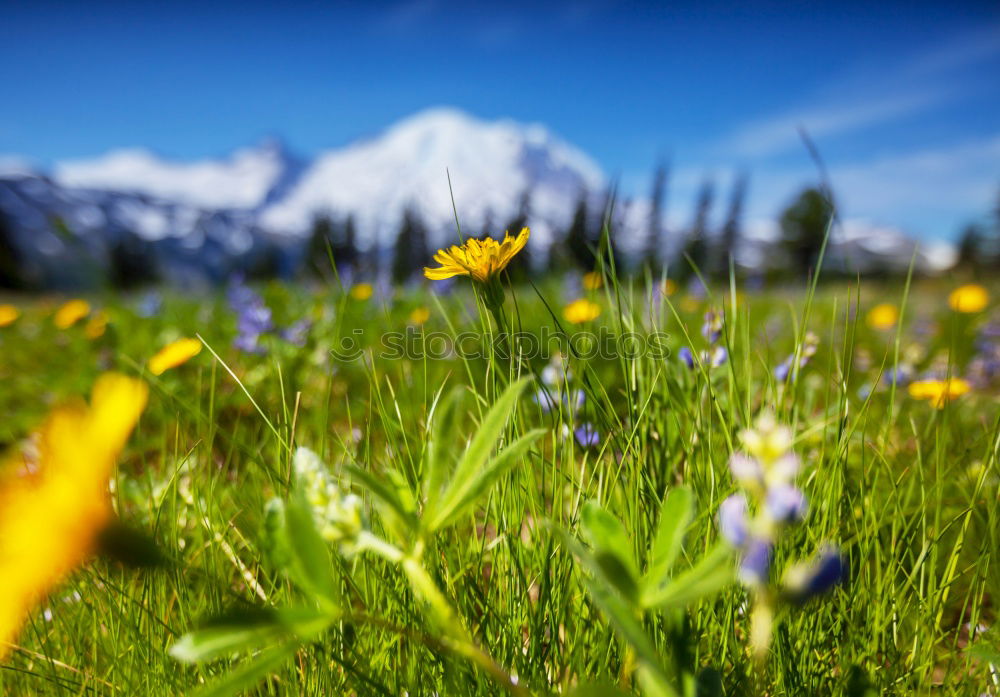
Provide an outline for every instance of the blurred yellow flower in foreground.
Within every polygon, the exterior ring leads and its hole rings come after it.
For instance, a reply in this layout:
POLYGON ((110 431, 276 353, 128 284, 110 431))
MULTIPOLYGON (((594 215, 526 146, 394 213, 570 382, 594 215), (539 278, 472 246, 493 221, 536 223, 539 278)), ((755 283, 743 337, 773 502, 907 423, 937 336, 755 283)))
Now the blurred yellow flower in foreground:
POLYGON ((447 250, 438 250, 433 259, 442 265, 437 268, 425 268, 424 273, 427 278, 433 280, 441 280, 463 275, 472 277, 476 281, 484 283, 490 280, 504 269, 516 254, 524 248, 530 235, 529 229, 525 226, 515 238, 507 232, 502 243, 490 238, 482 240, 469 238, 462 246, 452 246, 447 250))
POLYGON ((882 303, 874 307, 867 313, 866 320, 867 324, 871 327, 878 330, 885 330, 892 329, 898 321, 899 317, 899 311, 895 305, 887 303, 882 303))
POLYGON ((968 284, 959 287, 952 291, 948 298, 948 303, 952 310, 963 313, 974 313, 982 311, 987 305, 989 301, 989 295, 987 291, 983 286, 976 284, 968 284))
POLYGON ((105 333, 109 318, 106 311, 102 310, 92 316, 85 326, 85 335, 90 339, 96 339, 101 337, 105 333))
POLYGON ((598 304, 586 299, 578 299, 568 304, 564 309, 563 315, 566 320, 573 324, 579 324, 591 321, 597 318, 601 313, 601 308, 598 304))
POLYGON ((202 344, 200 340, 192 338, 182 338, 171 343, 164 347, 149 360, 148 365, 150 372, 157 376, 168 370, 186 362, 198 354, 202 348, 202 344))
POLYGON ((582 278, 582 285, 585 290, 595 290, 600 289, 603 285, 603 277, 599 272, 593 271, 584 274, 582 278))
POLYGON ((60 329, 67 329, 89 314, 91 309, 87 301, 80 299, 73 299, 62 305, 56 312, 53 319, 55 326, 60 329))
POLYGON ((410 323, 416 325, 421 325, 428 321, 430 314, 429 308, 423 307, 416 308, 410 313, 409 318, 410 323))
POLYGON ((664 296, 668 297, 674 295, 678 288, 678 284, 672 279, 667 278, 663 281, 661 290, 664 296))
POLYGON ((350 295, 353 299, 361 301, 368 300, 373 294, 373 286, 369 283, 363 282, 353 285, 350 291, 350 295))
POLYGON ((971 390, 971 386, 966 380, 959 378, 950 378, 946 380, 925 380, 915 381, 910 384, 908 390, 911 397, 922 400, 929 400, 935 408, 941 409, 950 401, 959 396, 966 394, 971 390))
POLYGON ((31 448, 10 458, 0 470, 0 658, 6 654, 27 614, 70 572, 83 562, 93 549, 98 534, 108 523, 111 513, 107 486, 115 461, 146 404, 148 389, 144 382, 110 372, 99 377, 93 388, 90 406, 80 402, 55 409, 34 437, 31 448))
POLYGON ((0 304, 0 327, 4 327, 8 326, 14 322, 19 318, 20 314, 19 310, 15 306, 8 304, 0 304))

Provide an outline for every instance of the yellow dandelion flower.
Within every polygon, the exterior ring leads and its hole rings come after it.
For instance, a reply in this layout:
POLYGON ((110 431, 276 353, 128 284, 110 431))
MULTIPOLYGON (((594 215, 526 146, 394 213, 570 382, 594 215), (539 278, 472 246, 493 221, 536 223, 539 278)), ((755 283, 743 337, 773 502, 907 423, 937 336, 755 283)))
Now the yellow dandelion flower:
POLYGON ((164 347, 149 360, 148 367, 151 373, 158 376, 170 369, 178 366, 186 362, 198 354, 202 348, 202 344, 200 340, 192 338, 182 338, 171 343, 164 347))
POLYGON ((946 380, 922 380, 912 382, 908 388, 909 395, 916 399, 930 401, 935 408, 940 409, 953 399, 967 393, 971 390, 971 386, 966 380, 959 378, 950 378, 946 380))
POLYGON ((56 312, 53 319, 55 326, 60 329, 67 329, 72 326, 80 320, 90 314, 91 308, 87 301, 80 299, 73 299, 62 305, 56 312))
POLYGON ((989 302, 989 295, 987 291, 983 286, 976 284, 967 284, 957 288, 951 292, 948 298, 948 303, 951 309, 957 312, 966 313, 976 313, 985 309, 989 302))
POLYGON ((107 326, 109 322, 109 318, 106 311, 102 310, 96 313, 90 318, 85 326, 85 335, 90 339, 97 339, 104 335, 107 326))
POLYGON ((584 274, 582 278, 582 285, 585 290, 595 290, 600 289, 603 285, 603 277, 599 272, 593 271, 584 274))
POLYGON ((869 326, 877 330, 888 330, 893 328, 899 320, 899 311, 895 305, 887 303, 883 303, 875 306, 866 314, 866 321, 869 326))
POLYGON ((353 285, 350 291, 350 295, 353 299, 361 301, 367 300, 372 297, 374 289, 370 283, 363 282, 353 285))
POLYGON ((678 289, 677 282, 670 278, 664 280, 662 284, 661 291, 663 295, 668 297, 674 295, 678 289))
POLYGON ((20 312, 14 305, 6 304, 0 304, 0 327, 5 327, 14 323, 20 316, 20 312))
POLYGON ((564 309, 563 315, 566 320, 573 324, 580 324, 595 320, 601 313, 601 307, 596 303, 586 299, 578 299, 568 304, 564 309))
POLYGON ((90 406, 80 403, 55 409, 35 435, 31 451, 14 455, 0 471, 0 659, 5 655, 29 612, 69 573, 83 562, 94 548, 97 535, 108 523, 111 513, 107 487, 114 463, 146 404, 148 389, 144 382, 110 372, 101 376, 94 385, 90 406))
POLYGON ((515 238, 506 232, 503 242, 498 242, 490 237, 482 240, 469 238, 462 246, 452 246, 447 250, 438 250, 433 259, 442 265, 437 268, 425 268, 424 273, 427 278, 433 280, 441 280, 458 276, 469 276, 478 282, 485 283, 493 278, 505 268, 516 254, 524 248, 530 235, 529 229, 525 226, 515 238))
POLYGON ((409 314, 409 322, 414 325, 423 325, 430 317, 430 312, 428 308, 424 307, 417 307, 409 314))

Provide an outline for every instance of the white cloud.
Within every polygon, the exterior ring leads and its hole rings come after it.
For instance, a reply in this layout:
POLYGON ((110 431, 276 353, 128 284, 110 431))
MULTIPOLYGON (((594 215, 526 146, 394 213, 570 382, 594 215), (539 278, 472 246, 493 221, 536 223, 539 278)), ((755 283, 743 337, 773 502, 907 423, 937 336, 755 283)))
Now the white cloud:
POLYGON ((917 93, 896 95, 891 97, 858 103, 795 111, 748 124, 723 140, 716 148, 719 152, 738 157, 759 157, 773 155, 801 145, 799 129, 804 128, 811 137, 818 137, 843 133, 895 120, 946 101, 955 93, 951 90, 928 90, 917 93))
MULTIPOLYGON (((863 217, 880 223, 897 225, 909 234, 928 239, 953 237, 965 222, 992 209, 1000 191, 1000 133, 985 138, 969 140, 953 145, 885 155, 868 160, 845 163, 830 167, 829 174, 842 218, 863 217)), ((769 169, 754 172, 751 180, 748 211, 748 217, 774 217, 801 188, 815 182, 818 177, 814 169, 804 166, 799 168, 769 169)))

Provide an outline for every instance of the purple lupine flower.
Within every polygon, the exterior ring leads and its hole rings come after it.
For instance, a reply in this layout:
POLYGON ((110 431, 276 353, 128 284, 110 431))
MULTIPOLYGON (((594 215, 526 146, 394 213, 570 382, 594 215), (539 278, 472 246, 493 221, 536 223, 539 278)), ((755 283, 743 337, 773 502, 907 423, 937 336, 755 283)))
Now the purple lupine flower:
POLYGON ((882 382, 887 385, 905 386, 910 382, 911 376, 911 372, 908 367, 901 365, 885 371, 882 376, 882 382))
POLYGON ((567 411, 576 412, 581 408, 585 402, 585 395, 583 390, 578 390, 565 392, 558 390, 547 390, 541 387, 532 397, 533 401, 542 408, 543 412, 547 413, 554 409, 561 403, 567 411))
POLYGON ((135 309, 139 317, 148 318, 158 315, 162 308, 162 297, 157 291, 149 291, 143 295, 135 309))
POLYGON ((790 356, 777 366, 776 366, 773 372, 776 380, 783 382, 787 380, 790 374, 793 357, 790 356))
POLYGON ((789 451, 778 458, 771 464, 769 478, 771 481, 782 482, 791 482, 796 476, 801 468, 801 461, 797 455, 793 452, 789 451))
POLYGON ((679 348, 677 355, 679 359, 690 369, 694 369, 695 365, 695 361, 694 356, 690 348, 686 346, 679 348))
POLYGON ((718 522, 720 534, 732 545, 739 548, 743 547, 746 541, 748 533, 748 508, 745 496, 741 494, 733 494, 723 501, 719 508, 718 515, 718 522))
POLYGON ((258 299, 256 301, 247 305, 237 308, 237 325, 238 331, 242 334, 254 334, 258 335, 266 333, 274 329, 271 310, 258 299))
POLYGON ((729 461, 729 466, 734 479, 741 484, 759 485, 763 485, 764 481, 764 471, 761 463, 758 459, 740 452, 733 454, 729 461))
POLYGON ((552 391, 541 388, 540 387, 532 397, 532 401, 541 407, 542 411, 546 413, 550 412, 557 404, 556 398, 552 391))
POLYGON ((710 351, 703 353, 703 361, 713 368, 723 365, 728 359, 728 352, 725 347, 717 346, 710 351))
POLYGON ((801 521, 805 516, 807 509, 807 504, 804 494, 795 486, 788 484, 779 484, 768 488, 766 500, 766 508, 771 517, 776 521, 782 523, 789 523, 801 521))
POLYGON ((238 334, 233 342, 233 346, 242 352, 250 354, 263 355, 267 353, 267 349, 260 342, 260 334, 238 334))
POLYGON ((764 585, 768 582, 773 551, 773 542, 762 538, 751 538, 746 546, 746 550, 741 560, 738 573, 740 579, 745 585, 758 586, 764 585))
POLYGON ((293 345, 299 347, 305 346, 309 332, 312 326, 312 322, 304 317, 281 331, 281 336, 284 340, 293 345))
POLYGON ((833 545, 825 545, 810 562, 794 567, 786 574, 785 589, 790 596, 799 602, 803 602, 815 596, 827 592, 846 579, 846 566, 843 556, 837 547, 833 545))
POLYGON ((599 433, 594 426, 588 423, 585 423, 574 430, 574 436, 577 442, 581 447, 588 448, 597 446, 600 442, 600 437, 599 433))
POLYGON ((704 316, 704 322, 701 328, 702 335, 708 342, 713 344, 717 342, 721 334, 723 323, 722 315, 715 311, 709 311, 704 316))

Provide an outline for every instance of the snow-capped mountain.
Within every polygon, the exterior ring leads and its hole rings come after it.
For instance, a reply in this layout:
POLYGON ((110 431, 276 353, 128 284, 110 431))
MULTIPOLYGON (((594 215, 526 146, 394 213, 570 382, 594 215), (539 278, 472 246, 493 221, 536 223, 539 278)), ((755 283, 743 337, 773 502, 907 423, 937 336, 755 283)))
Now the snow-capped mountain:
MULTIPOLYGON (((305 251, 305 240, 319 215, 353 219, 358 247, 383 250, 392 244, 407 209, 415 213, 427 228, 432 245, 455 241, 455 210, 466 235, 497 234, 523 214, 532 230, 531 247, 544 251, 568 228, 582 196, 586 198, 592 218, 603 210, 608 182, 592 158, 543 127, 506 120, 486 122, 454 109, 436 108, 413 115, 373 137, 321 153, 309 162, 295 158, 278 141, 267 141, 216 160, 172 162, 140 149, 119 150, 89 161, 59 162, 49 174, 18 158, 0 157, 0 233, 21 253, 23 266, 33 268, 33 286, 58 285, 74 263, 94 268, 128 265, 129 255, 143 257, 160 276, 174 280, 219 279, 236 269, 291 270, 305 251)), ((832 239, 827 258, 845 268, 906 267, 914 251, 913 242, 900 232, 866 224, 847 225, 832 239)), ((763 227, 748 221, 736 259, 750 270, 781 263, 773 219, 763 227)), ((636 253, 649 226, 649 200, 617 201, 614 219, 619 250, 636 253)), ((917 253, 918 267, 937 272, 946 255, 917 253)), ((685 237, 668 234, 665 255, 677 254, 685 237)))
POLYGON ((286 196, 264 209, 260 221, 264 227, 293 233, 307 231, 317 213, 353 214, 361 236, 381 245, 390 244, 406 207, 418 213, 435 235, 454 231, 455 208, 464 227, 471 234, 478 234, 489 226, 501 226, 515 217, 524 195, 530 192, 529 215, 536 241, 543 244, 551 235, 551 229, 565 226, 583 192, 599 192, 606 184, 600 168, 580 150, 564 142, 539 125, 524 125, 509 121, 483 122, 451 108, 424 111, 399 123, 376 138, 320 154, 286 196))
POLYGON ((272 193, 287 188, 289 179, 297 176, 302 167, 287 152, 279 141, 269 140, 256 147, 239 149, 224 159, 192 162, 173 162, 165 160, 144 149, 128 149, 116 150, 92 160, 58 162, 51 176, 59 184, 71 188, 140 194, 201 209, 240 209, 255 210, 272 200, 272 193))

